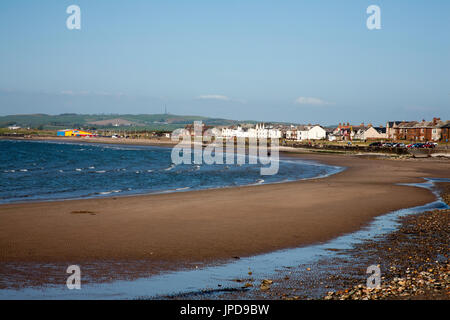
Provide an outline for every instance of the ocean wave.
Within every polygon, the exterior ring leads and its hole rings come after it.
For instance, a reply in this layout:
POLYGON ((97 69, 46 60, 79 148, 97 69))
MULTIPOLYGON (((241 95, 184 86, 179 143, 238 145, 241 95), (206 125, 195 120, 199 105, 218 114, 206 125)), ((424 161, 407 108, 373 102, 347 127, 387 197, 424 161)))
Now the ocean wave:
POLYGON ((169 171, 173 169, 173 168, 177 165, 173 164, 172 165, 165 169, 163 170, 168 171, 169 171))
MULTIPOLYGON (((0 172, 4 173, 3 178, 8 181, 8 187, 0 191, 0 197, 12 200, 4 200, 0 202, 11 202, 19 194, 25 193, 37 200, 48 200, 64 198, 104 197, 120 195, 116 191, 126 194, 132 194, 168 192, 179 192, 210 188, 216 188, 284 182, 288 178, 293 181, 298 180, 319 178, 333 174, 344 169, 327 166, 320 166, 310 162, 284 161, 280 163, 279 174, 275 177, 264 177, 259 174, 260 165, 242 164, 234 164, 212 165, 196 163, 179 165, 172 162, 165 149, 151 149, 152 155, 142 149, 142 153, 114 152, 104 148, 105 154, 100 153, 101 148, 91 147, 97 154, 76 153, 77 149, 84 148, 91 150, 86 147, 75 147, 68 144, 64 146, 65 155, 59 154, 60 148, 49 143, 39 146, 42 152, 37 152, 28 146, 33 142, 22 142, 14 147, 14 153, 8 152, 0 172), (17 156, 16 148, 25 151, 24 155, 17 156), (99 167, 88 162, 98 163, 99 167), (8 169, 13 166, 17 169, 8 169), (23 172, 25 168, 29 172, 23 172), (111 179, 107 179, 111 173, 111 179), (120 187, 121 191, 116 190, 120 187)), ((0 145, 9 143, 0 140, 0 145)))
POLYGON ((191 188, 189 187, 180 187, 182 188, 177 188, 174 190, 178 191, 187 190, 191 188))
POLYGON ((98 192, 94 194, 102 195, 106 195, 114 193, 119 193, 123 191, 121 190, 112 190, 110 191, 98 192))

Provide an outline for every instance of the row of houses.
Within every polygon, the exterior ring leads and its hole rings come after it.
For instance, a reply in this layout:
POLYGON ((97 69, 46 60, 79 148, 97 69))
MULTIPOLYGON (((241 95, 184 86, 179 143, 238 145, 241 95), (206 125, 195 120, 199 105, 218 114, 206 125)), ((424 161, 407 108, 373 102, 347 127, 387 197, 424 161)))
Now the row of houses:
POLYGON ((332 141, 335 140, 357 140, 361 141, 376 140, 405 141, 417 141, 415 142, 437 141, 448 142, 450 135, 450 120, 443 121, 439 118, 433 118, 432 122, 424 120, 420 121, 390 121, 386 123, 386 127, 380 126, 374 126, 371 124, 366 125, 363 123, 359 125, 352 125, 348 123, 340 123, 334 130, 327 132, 327 139, 332 141))
POLYGON ((283 133, 282 126, 278 126, 268 125, 263 123, 255 125, 257 126, 253 127, 245 126, 241 126, 225 127, 221 128, 220 136, 227 138, 235 137, 242 138, 270 138, 274 139, 278 138, 283 138, 283 133))
MULTIPOLYGON (((325 139, 327 136, 327 131, 322 127, 318 125, 298 126, 275 125, 269 124, 261 123, 255 125, 247 124, 225 127, 212 127, 202 124, 201 134, 205 136, 205 132, 209 130, 209 133, 215 136, 227 139, 233 138, 280 139, 282 138, 292 140, 316 140, 325 139)), ((187 125, 185 128, 190 135, 192 136, 196 135, 194 125, 187 125)), ((200 129, 198 133, 200 135, 200 129)))
POLYGON ((450 134, 450 121, 443 121, 439 118, 433 118, 432 122, 423 120, 419 122, 417 121, 396 121, 388 122, 386 127, 387 131, 387 139, 396 140, 421 141, 443 141, 448 142, 450 134))
MULTIPOLYGON (((340 123, 336 128, 324 127, 318 124, 312 125, 292 125, 270 124, 261 123, 256 125, 248 124, 242 124, 233 126, 221 127, 212 127, 202 124, 202 136, 208 130, 213 135, 227 139, 232 138, 255 138, 259 139, 264 138, 293 140, 298 141, 319 140, 342 141, 350 141, 357 140, 361 141, 380 140, 397 140, 420 141, 448 141, 450 134, 450 121, 442 121, 438 118, 435 118, 431 121, 393 121, 387 122, 386 127, 362 123, 358 125, 352 125, 349 123, 340 123)), ((195 134, 193 125, 187 125, 186 128, 188 133, 193 136, 195 134)))
POLYGON ((358 140, 362 141, 373 140, 378 140, 387 139, 386 132, 386 128, 382 126, 375 127, 371 124, 366 125, 363 123, 359 125, 351 125, 348 123, 339 123, 338 127, 337 127, 330 133, 328 137, 330 141, 337 140, 358 140))
MULTIPOLYGON (((246 124, 224 127, 212 127, 202 124, 201 134, 204 135, 206 131, 215 136, 227 139, 234 138, 255 138, 259 139, 263 138, 270 139, 284 139, 301 141, 302 140, 317 140, 326 139, 328 131, 319 125, 296 126, 276 125, 261 123, 256 125, 246 124)), ((193 125, 187 125, 185 128, 190 136, 196 135, 195 129, 193 125)), ((200 131, 196 134, 200 134, 200 131)))

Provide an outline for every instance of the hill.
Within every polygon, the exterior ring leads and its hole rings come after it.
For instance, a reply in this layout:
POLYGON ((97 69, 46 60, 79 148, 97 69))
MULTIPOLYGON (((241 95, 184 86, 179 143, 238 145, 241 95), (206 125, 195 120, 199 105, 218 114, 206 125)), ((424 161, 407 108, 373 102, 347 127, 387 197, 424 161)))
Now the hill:
POLYGON ((198 116, 190 116, 166 114, 126 114, 122 115, 114 114, 104 114, 96 115, 82 114, 66 113, 58 115, 38 114, 10 115, 0 117, 0 127, 7 127, 13 125, 17 125, 25 128, 29 127, 34 129, 53 130, 70 128, 103 129, 117 128, 143 130, 150 130, 171 131, 178 128, 181 128, 190 123, 201 120, 206 124, 215 126, 224 125, 231 125, 239 123, 239 121, 215 118, 211 118, 198 116))

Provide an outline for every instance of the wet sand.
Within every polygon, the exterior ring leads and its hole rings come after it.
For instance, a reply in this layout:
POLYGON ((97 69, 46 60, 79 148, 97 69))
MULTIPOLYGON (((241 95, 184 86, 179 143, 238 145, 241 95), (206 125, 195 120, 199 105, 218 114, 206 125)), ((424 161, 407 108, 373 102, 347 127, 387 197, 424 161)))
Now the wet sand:
MULTIPOLYGON (((286 266, 275 269, 268 279, 251 276, 234 280, 242 286, 233 290, 225 290, 195 291, 167 296, 168 299, 192 299, 257 300, 307 300, 314 299, 337 300, 384 300, 393 299, 422 300, 450 300, 450 266, 448 246, 450 241, 450 209, 441 209, 431 209, 416 213, 397 216, 398 227, 389 232, 374 235, 345 248, 327 248, 329 254, 322 254, 313 264, 308 261, 294 266, 286 266), (366 284, 368 276, 366 268, 371 265, 379 266, 381 274, 380 288, 375 289, 367 288, 366 284)), ((436 190, 440 192, 443 201, 450 205, 450 183, 436 183, 436 190)))
POLYGON ((164 261, 175 266, 194 261, 209 262, 270 252, 278 249, 296 247, 332 239, 342 234, 355 231, 368 223, 376 216, 401 208, 417 206, 433 201, 434 197, 430 191, 413 187, 393 185, 397 183, 421 182, 420 177, 450 177, 450 163, 446 160, 392 160, 370 159, 346 155, 311 154, 305 155, 290 154, 292 156, 347 167, 345 171, 326 178, 277 184, 165 194, 96 199, 0 205, 0 262, 62 262, 81 263, 85 261, 131 261, 136 260, 154 262, 164 261))

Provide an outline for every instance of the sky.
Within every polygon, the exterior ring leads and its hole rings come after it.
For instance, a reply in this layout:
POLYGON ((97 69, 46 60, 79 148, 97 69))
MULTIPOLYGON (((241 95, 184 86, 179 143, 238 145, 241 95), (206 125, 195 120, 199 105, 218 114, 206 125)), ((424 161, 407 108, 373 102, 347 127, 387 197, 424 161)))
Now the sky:
POLYGON ((243 120, 278 121, 302 123, 336 124, 341 122, 382 124, 389 120, 431 120, 434 116, 450 120, 450 0, 347 0, 343 1, 329 0, 253 0, 204 0, 133 0, 129 1, 105 0, 1 0, 0 5, 0 115, 32 113, 164 113, 164 105, 172 114, 195 115, 243 120), (65 23, 70 14, 65 12, 69 5, 78 5, 81 10, 81 30, 69 30, 65 23), (370 15, 365 11, 372 4, 381 8, 381 30, 369 30, 365 23, 370 15))

